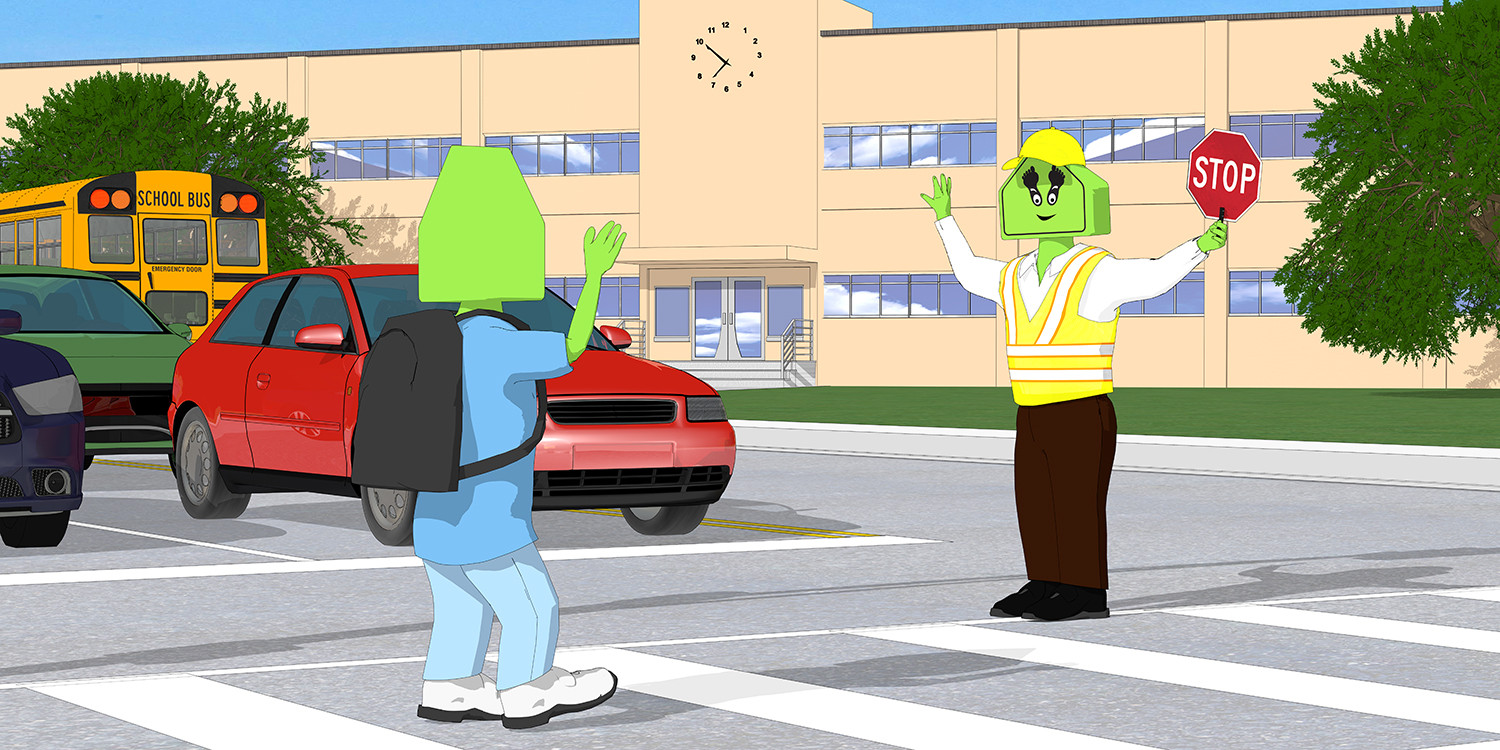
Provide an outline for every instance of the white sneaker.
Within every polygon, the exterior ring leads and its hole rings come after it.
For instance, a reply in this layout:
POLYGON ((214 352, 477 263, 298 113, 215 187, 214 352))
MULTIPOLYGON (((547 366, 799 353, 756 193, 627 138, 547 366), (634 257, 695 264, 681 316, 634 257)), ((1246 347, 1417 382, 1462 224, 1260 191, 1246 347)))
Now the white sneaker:
POLYGON ((504 726, 511 729, 528 728, 544 725, 554 716, 587 710, 603 703, 615 693, 618 683, 617 677, 607 669, 599 668, 570 672, 559 667, 554 667, 544 675, 528 683, 500 691, 500 698, 505 708, 503 719, 504 726))
POLYGON ((437 721, 460 722, 466 719, 483 720, 499 720, 503 718, 502 703, 494 680, 487 675, 481 674, 454 680, 424 680, 422 701, 416 713, 419 717, 437 721))

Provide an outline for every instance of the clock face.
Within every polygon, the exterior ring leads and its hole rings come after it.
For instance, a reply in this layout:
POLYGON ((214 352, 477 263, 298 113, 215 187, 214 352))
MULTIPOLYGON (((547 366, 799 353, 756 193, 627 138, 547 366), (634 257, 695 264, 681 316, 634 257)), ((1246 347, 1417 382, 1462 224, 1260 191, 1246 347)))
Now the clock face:
POLYGON ((723 95, 752 85, 755 80, 755 70, 760 60, 764 59, 762 40, 747 26, 734 24, 726 19, 707 26, 696 39, 693 48, 689 54, 696 85, 723 95))

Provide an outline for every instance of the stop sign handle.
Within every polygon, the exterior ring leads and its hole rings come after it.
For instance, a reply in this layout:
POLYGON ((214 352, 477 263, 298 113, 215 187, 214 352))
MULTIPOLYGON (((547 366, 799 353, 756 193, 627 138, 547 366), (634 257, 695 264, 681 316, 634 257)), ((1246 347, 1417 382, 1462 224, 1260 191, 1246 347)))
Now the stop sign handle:
POLYGON ((1225 209, 1222 205, 1219 210, 1219 214, 1218 219, 1220 221, 1225 221, 1225 209))

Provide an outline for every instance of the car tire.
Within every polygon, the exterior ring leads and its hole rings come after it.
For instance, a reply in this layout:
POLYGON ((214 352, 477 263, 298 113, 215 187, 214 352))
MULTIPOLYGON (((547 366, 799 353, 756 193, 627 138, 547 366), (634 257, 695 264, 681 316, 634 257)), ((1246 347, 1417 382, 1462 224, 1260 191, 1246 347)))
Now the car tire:
POLYGON ((179 470, 174 471, 182 504, 190 516, 200 519, 233 518, 241 516, 248 504, 251 495, 230 492, 221 474, 210 428, 202 411, 196 407, 191 409, 181 424, 175 448, 175 463, 179 470))
POLYGON ((14 548, 45 547, 57 547, 63 539, 68 528, 71 511, 63 511, 58 513, 0 518, 0 538, 6 546, 14 548))
POLYGON ((414 490, 361 487, 361 504, 365 520, 370 531, 375 538, 386 546, 413 546, 412 520, 415 502, 418 492, 414 490))
POLYGON ((684 535, 696 529, 704 518, 709 507, 708 503, 694 505, 635 507, 621 508, 622 514, 630 527, 640 534, 649 535, 684 535))

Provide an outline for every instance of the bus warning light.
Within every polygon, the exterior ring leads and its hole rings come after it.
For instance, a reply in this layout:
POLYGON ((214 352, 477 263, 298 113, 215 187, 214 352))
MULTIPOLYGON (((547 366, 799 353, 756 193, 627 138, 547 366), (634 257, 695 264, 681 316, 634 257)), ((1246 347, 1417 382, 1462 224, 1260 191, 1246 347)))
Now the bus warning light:
POLYGON ((110 200, 108 192, 103 189, 95 189, 90 196, 90 202, 94 209, 102 209, 109 205, 110 200))
POLYGON ((235 211, 237 206, 237 197, 230 193, 225 193, 221 195, 220 204, 220 209, 226 213, 231 213, 235 211))
POLYGON ((114 208, 122 210, 129 207, 131 199, 129 191, 123 190, 116 190, 112 193, 111 200, 111 204, 114 208))
POLYGON ((246 194, 239 199, 239 206, 242 211, 246 213, 252 213, 257 209, 258 202, 255 196, 251 194, 246 194))

